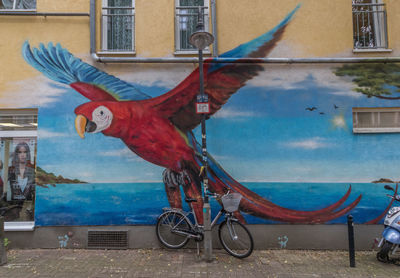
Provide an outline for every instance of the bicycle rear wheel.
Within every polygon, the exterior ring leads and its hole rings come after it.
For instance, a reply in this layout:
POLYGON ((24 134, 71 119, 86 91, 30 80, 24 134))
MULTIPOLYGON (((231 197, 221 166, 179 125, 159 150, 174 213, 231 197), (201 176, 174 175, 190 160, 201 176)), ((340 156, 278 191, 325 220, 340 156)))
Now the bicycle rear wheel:
POLYGON ((246 227, 238 221, 231 219, 232 220, 222 222, 219 227, 219 233, 218 233, 220 241, 224 249, 230 254, 235 257, 240 258, 246 258, 252 253, 254 245, 252 236, 246 227))
POLYGON ((183 232, 187 232, 191 230, 190 226, 186 219, 184 215, 178 212, 168 211, 160 216, 157 222, 156 227, 156 233, 159 240, 162 244, 168 248, 177 249, 181 248, 186 245, 190 238, 183 232))

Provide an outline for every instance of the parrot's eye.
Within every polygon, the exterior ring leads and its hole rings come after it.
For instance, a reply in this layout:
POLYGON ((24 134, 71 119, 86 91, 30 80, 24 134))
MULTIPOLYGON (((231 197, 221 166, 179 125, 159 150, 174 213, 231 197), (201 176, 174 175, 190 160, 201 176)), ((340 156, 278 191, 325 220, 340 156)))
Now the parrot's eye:
POLYGON ((103 106, 98 106, 92 113, 92 121, 96 124, 97 128, 95 132, 99 132, 109 127, 111 124, 113 118, 113 114, 112 113, 107 107, 103 106))

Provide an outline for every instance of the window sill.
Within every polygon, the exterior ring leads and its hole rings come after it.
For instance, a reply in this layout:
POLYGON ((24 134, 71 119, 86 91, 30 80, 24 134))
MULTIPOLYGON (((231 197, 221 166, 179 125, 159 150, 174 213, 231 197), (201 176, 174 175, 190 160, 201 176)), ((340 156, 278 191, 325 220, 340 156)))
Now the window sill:
POLYGON ((25 221, 23 222, 4 222, 4 230, 5 232, 18 231, 33 231, 35 226, 35 222, 33 221, 25 221))
POLYGON ((392 49, 382 48, 378 48, 376 49, 353 49, 353 53, 386 53, 384 52, 388 53, 392 52, 392 49))
POLYGON ((400 128, 395 128, 395 127, 393 128, 353 128, 353 133, 363 134, 370 133, 398 133, 400 132, 400 128))
POLYGON ((127 52, 119 51, 99 51, 101 52, 96 52, 97 55, 103 55, 107 56, 110 55, 110 56, 117 55, 129 55, 133 56, 137 54, 136 53, 135 51, 125 51, 127 52))
MULTIPOLYGON (((174 54, 176 56, 189 56, 187 55, 193 56, 197 56, 198 54, 198 50, 187 50, 183 51, 175 51, 174 54)), ((203 50, 203 54, 208 56, 212 54, 211 53, 209 50, 203 50)))

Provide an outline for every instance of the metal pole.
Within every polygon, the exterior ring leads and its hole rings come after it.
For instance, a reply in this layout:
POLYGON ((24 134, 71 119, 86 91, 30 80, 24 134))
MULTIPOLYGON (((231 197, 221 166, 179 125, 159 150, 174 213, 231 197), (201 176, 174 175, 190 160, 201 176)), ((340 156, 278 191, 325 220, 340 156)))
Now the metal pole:
MULTIPOLYGON (((208 195, 207 196, 208 188, 208 179, 207 175, 208 165, 207 155, 206 138, 206 114, 202 114, 201 126, 202 136, 202 156, 204 165, 203 182, 203 194, 204 198, 203 211, 204 239, 204 259, 208 262, 212 262, 212 244, 211 221, 211 212, 208 195)), ((199 49, 199 68, 200 90, 200 94, 203 100, 205 96, 204 91, 204 83, 203 60, 203 53, 202 49, 199 49)))
POLYGON ((355 253, 354 234, 353 215, 348 215, 347 219, 348 227, 348 233, 349 249, 349 253, 350 267, 355 267, 355 253))
POLYGON ((5 239, 4 232, 4 217, 0 217, 0 265, 3 265, 7 263, 7 256, 6 249, 4 243, 4 237, 5 239))

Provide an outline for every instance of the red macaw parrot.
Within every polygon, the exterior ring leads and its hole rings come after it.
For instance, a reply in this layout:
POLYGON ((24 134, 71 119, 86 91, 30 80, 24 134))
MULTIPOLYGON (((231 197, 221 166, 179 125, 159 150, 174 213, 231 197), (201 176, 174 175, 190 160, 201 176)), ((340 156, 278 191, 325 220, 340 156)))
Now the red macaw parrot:
MULTIPOLYGON (((171 206, 175 208, 181 208, 182 204, 180 186, 187 198, 195 198, 198 202, 192 203, 198 221, 202 224, 202 209, 203 203, 199 173, 202 165, 201 149, 191 130, 201 123, 201 115, 197 114, 195 109, 196 97, 199 92, 199 72, 198 68, 172 90, 155 98, 151 98, 138 90, 132 85, 105 73, 81 61, 59 45, 48 44, 47 49, 43 44, 32 50, 26 41, 23 47, 23 56, 28 63, 51 79, 69 85, 91 101, 76 107, 76 130, 83 139, 85 134, 101 132, 105 135, 120 138, 130 150, 145 160, 165 168, 164 181, 168 199, 171 206)), ((340 200, 326 208, 314 211, 301 211, 284 208, 272 203, 246 188, 227 174, 217 162, 208 154, 209 169, 208 174, 210 191, 222 194, 228 189, 243 195, 240 205, 241 211, 260 217, 278 221, 297 223, 318 223, 325 222, 343 215, 356 206, 361 199, 361 195, 347 207, 338 210, 351 193, 351 186, 340 200)), ((258 63, 241 64, 229 63, 212 63, 212 57, 204 64, 205 84, 205 93, 210 97, 210 116, 217 112, 230 96, 243 86, 264 68, 258 63)), ((297 6, 286 18, 270 31, 221 55, 220 57, 239 58, 250 58, 265 57, 280 39, 288 23, 298 8, 297 6)), ((245 221, 238 212, 237 217, 245 221)))

